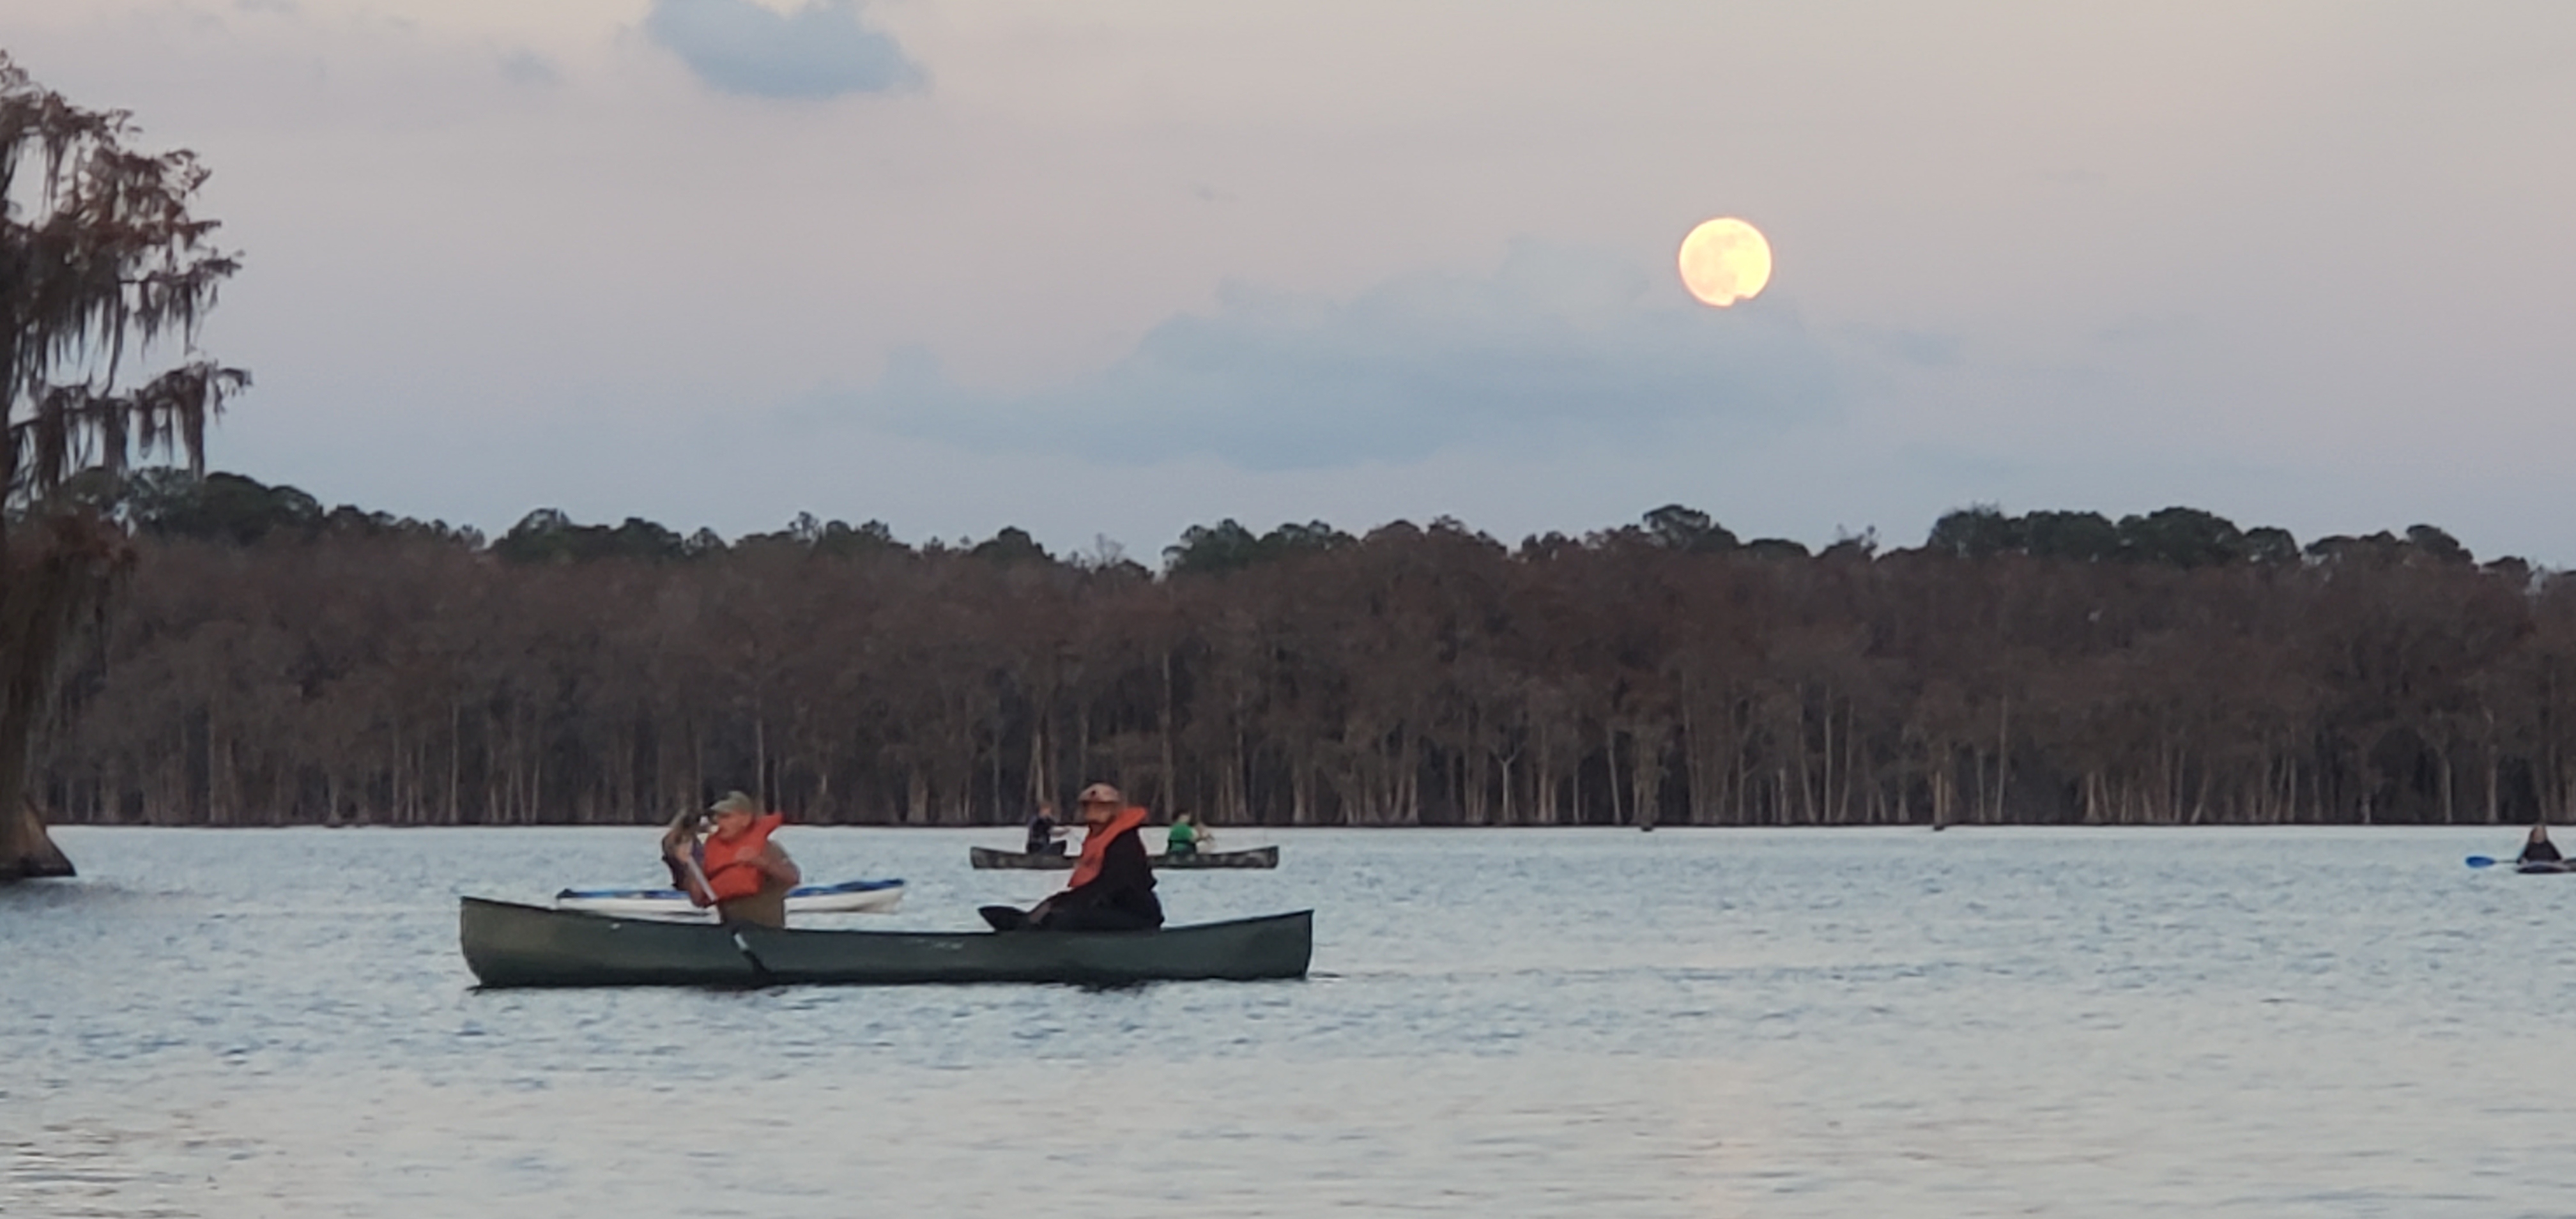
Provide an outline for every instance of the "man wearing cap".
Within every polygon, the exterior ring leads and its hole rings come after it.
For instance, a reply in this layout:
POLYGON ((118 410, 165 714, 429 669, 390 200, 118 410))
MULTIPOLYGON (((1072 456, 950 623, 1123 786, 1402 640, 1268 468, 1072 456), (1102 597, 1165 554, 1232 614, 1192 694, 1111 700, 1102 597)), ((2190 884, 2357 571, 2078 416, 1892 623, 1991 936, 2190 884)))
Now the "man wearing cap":
POLYGON ((694 818, 683 816, 664 834, 663 849, 676 881, 698 906, 714 905, 722 922, 784 928, 786 894, 801 881, 801 873, 789 855, 769 837, 785 822, 782 814, 760 812, 754 799, 739 790, 729 792, 708 808, 714 824, 702 844, 696 839, 694 818))
POLYGON ((1120 791, 1107 783, 1096 783, 1084 789, 1079 798, 1080 816, 1087 832, 1068 888, 1044 900, 1023 917, 1005 907, 987 907, 984 914, 998 927, 1066 931, 1122 931, 1159 929, 1164 915, 1156 897, 1151 865, 1138 832, 1149 816, 1144 808, 1126 806, 1120 791))

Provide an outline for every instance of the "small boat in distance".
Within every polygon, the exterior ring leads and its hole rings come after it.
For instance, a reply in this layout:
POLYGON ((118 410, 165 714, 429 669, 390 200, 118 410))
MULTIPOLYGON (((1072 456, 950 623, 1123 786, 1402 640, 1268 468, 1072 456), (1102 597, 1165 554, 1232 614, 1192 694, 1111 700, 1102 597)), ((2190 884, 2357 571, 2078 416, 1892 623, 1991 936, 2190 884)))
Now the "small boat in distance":
MULTIPOLYGON (((1151 854, 1147 857, 1154 869, 1272 869, 1278 867, 1278 847, 1274 845, 1239 851, 1206 851, 1183 855, 1151 854)), ((1073 854, 1040 854, 970 847, 970 864, 977 869, 1069 870, 1077 861, 1073 854)))
POLYGON ((490 988, 655 985, 750 987, 783 984, 901 984, 996 982, 1120 985, 1147 981, 1295 979, 1306 975, 1312 950, 1312 911, 1148 931, 1114 932, 901 932, 767 928, 629 918, 463 897, 459 937, 465 961, 482 985, 490 988))
MULTIPOLYGON (((842 913, 891 913, 900 905, 906 885, 902 879, 878 879, 796 887, 787 894, 786 909, 789 914, 842 913)), ((675 917, 706 913, 678 889, 564 889, 555 894, 556 909, 648 917, 675 917)))

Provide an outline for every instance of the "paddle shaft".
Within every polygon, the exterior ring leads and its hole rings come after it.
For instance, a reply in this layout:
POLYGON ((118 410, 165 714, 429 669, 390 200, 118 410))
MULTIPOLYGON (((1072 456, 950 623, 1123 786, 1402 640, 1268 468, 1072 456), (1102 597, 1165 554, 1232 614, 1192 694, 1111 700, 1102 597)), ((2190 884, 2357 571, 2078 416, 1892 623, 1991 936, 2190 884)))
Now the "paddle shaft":
POLYGON ((718 912, 718 903, 710 882, 693 852, 683 851, 680 857, 688 873, 688 877, 707 899, 707 909, 712 913, 718 912))
MULTIPOLYGON (((722 926, 723 922, 722 912, 711 885, 693 852, 682 850, 680 857, 688 872, 690 878, 709 900, 709 911, 722 926)), ((759 974, 768 975, 766 965, 752 949, 740 931, 731 931, 730 937, 734 945, 759 974)))

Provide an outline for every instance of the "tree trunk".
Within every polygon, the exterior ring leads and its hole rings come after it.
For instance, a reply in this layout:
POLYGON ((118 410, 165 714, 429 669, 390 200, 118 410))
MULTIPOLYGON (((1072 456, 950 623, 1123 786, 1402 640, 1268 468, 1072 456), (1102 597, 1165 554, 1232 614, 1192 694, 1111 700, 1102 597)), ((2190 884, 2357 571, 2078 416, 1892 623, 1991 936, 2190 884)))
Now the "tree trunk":
POLYGON ((105 602, 111 582, 132 562, 121 535, 67 525, 48 531, 29 530, 32 547, 0 530, 0 721, 0 811, 0 832, 0 879, 69 875, 72 867, 46 833, 29 791, 36 742, 55 693, 57 673, 80 623, 105 602))
POLYGON ((1161 656, 1161 712, 1159 725, 1161 769, 1157 800, 1167 817, 1173 811, 1178 797, 1175 734, 1175 698, 1172 654, 1167 650, 1161 656))
POLYGON ((0 817, 0 881, 42 877, 67 877, 76 874, 72 863, 51 840, 44 823, 30 802, 14 818, 0 817))
POLYGON ((1990 821, 1995 824, 2005 823, 2006 794, 2009 772, 2010 746, 2009 721, 2009 695, 1999 701, 1998 748, 1992 797, 1993 811, 1990 821))

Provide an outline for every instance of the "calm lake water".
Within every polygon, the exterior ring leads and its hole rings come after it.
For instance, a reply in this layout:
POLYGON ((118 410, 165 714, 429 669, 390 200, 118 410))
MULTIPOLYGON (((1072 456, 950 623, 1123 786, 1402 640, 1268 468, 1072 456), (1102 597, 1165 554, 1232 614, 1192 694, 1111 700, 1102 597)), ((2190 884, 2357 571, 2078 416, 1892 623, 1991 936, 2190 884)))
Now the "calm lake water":
MULTIPOLYGON (((455 946, 456 894, 542 900, 561 884, 651 881, 653 830, 71 830, 60 833, 83 878, 0 889, 0 1212, 12 1216, 457 1216, 468 1203, 515 1216, 1214 1216, 1435 1213, 1486 1216, 2495 1216, 2576 1214, 2576 1090, 2563 1049, 2576 1016, 2576 879, 2466 869, 2463 854, 2510 854, 2513 831, 2314 830, 1594 831, 1229 831, 1224 845, 1283 844, 1276 873, 1166 873, 1162 891, 1176 922, 1315 907, 1315 975, 1305 982, 1166 984, 1103 992, 1064 987, 476 992, 455 946)), ((816 880, 898 875, 912 883, 901 915, 827 920, 868 927, 962 928, 981 902, 1035 900, 1062 877, 968 870, 968 844, 1009 845, 1015 833, 793 828, 780 836, 816 880)))

